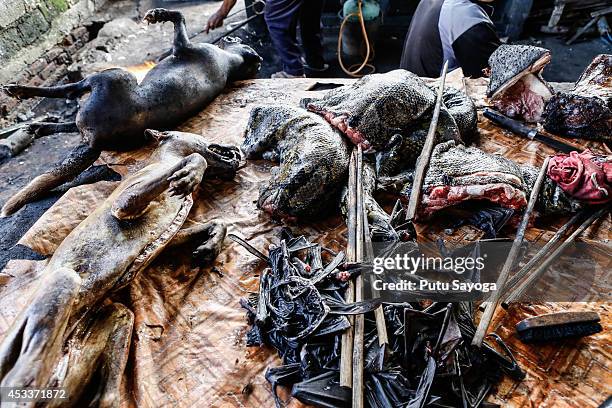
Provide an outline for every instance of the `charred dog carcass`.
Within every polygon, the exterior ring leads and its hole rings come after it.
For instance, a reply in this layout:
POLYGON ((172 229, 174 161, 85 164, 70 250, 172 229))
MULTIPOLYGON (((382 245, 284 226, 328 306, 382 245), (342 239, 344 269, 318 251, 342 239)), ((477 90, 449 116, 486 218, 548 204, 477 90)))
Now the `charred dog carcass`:
POLYGON ((66 237, 46 265, 36 291, 14 322, 0 345, 0 386, 5 387, 61 387, 65 389, 71 406, 119 406, 119 387, 128 356, 134 318, 132 312, 120 303, 108 302, 109 297, 127 285, 167 247, 192 244, 192 254, 199 263, 211 262, 220 252, 226 233, 225 225, 213 221, 182 229, 193 202, 191 193, 197 188, 205 175, 232 178, 241 162, 238 147, 210 144, 198 135, 179 132, 147 130, 148 135, 158 141, 159 146, 145 167, 122 181, 110 196, 66 237), (61 361, 67 359, 66 371, 56 370, 61 361))
POLYGON ((192 43, 188 36, 183 15, 177 11, 162 9, 154 9, 147 12, 143 20, 151 24, 169 22, 174 23, 174 38, 172 54, 150 70, 139 85, 134 75, 122 69, 109 69, 93 75, 79 82, 52 87, 35 87, 16 85, 6 85, 3 89, 7 94, 20 98, 45 97, 74 99, 87 95, 78 112, 75 123, 37 123, 32 130, 40 134, 71 131, 81 132, 84 144, 78 147, 59 165, 34 179, 7 202, 2 209, 2 215, 7 216, 17 211, 24 205, 41 197, 48 191, 72 179, 92 164, 99 156, 102 150, 128 150, 143 146, 147 141, 145 130, 149 128, 169 129, 197 113, 213 100, 230 82, 254 77, 260 66, 261 58, 248 46, 235 39, 227 38, 218 46, 205 43, 192 43))

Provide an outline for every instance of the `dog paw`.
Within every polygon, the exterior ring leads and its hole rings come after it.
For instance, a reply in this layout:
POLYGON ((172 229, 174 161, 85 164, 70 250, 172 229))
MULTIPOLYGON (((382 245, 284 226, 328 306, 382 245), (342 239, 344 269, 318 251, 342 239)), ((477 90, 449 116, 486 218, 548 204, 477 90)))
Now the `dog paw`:
POLYGON ((215 260, 221 251, 226 234, 226 228, 223 224, 211 223, 206 237, 194 250, 192 254, 194 261, 199 264, 207 264, 215 260))
POLYGON ((29 94, 28 89, 22 86, 14 84, 8 84, 2 86, 1 89, 5 94, 11 97, 19 99, 24 99, 32 97, 29 94))
POLYGON ((147 22, 149 24, 153 24, 162 22, 166 22, 171 20, 171 14, 169 10, 162 8, 156 8, 148 11, 143 18, 143 22, 147 22))
POLYGON ((184 197, 193 192, 202 180, 206 164, 205 160, 200 155, 193 155, 184 160, 184 164, 167 179, 170 182, 169 191, 171 195, 176 195, 180 197, 184 197))

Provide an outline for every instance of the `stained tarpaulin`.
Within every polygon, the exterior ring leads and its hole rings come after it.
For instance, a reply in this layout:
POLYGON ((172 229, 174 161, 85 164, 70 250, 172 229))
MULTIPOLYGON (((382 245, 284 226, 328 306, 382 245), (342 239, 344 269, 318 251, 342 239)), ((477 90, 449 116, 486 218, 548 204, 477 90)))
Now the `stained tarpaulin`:
MULTIPOLYGON (((188 254, 175 250, 165 252, 115 298, 135 312, 135 322, 129 360, 122 385, 123 407, 274 407, 274 399, 264 375, 267 366, 280 364, 274 350, 267 348, 246 348, 244 339, 248 326, 239 299, 258 289, 258 276, 265 265, 236 244, 226 239, 225 247, 212 268, 192 265, 188 254)), ((491 327, 507 342, 528 375, 520 384, 506 378, 489 400, 509 406, 595 407, 612 394, 610 335, 608 331, 611 321, 610 303, 549 304, 515 306, 509 313, 498 313, 491 327), (595 310, 601 315, 604 332, 587 338, 550 345, 528 346, 521 344, 514 335, 513 325, 524 317, 568 308, 595 310)), ((259 187, 268 177, 272 164, 264 161, 247 162, 233 181, 222 182, 206 181, 195 195, 193 208, 187 223, 221 220, 228 225, 228 232, 238 234, 264 253, 283 227, 255 208, 259 187)), ((240 145, 250 109, 257 104, 282 103, 296 105, 302 97, 314 95, 307 91, 316 81, 309 79, 293 80, 259 80, 247 81, 228 89, 201 113, 177 129, 200 134, 210 141, 240 145)), ((100 182, 71 189, 34 224, 19 243, 49 256, 69 232, 100 202, 110 194, 117 182, 100 182)), ((35 286, 45 261, 12 260, 0 274, 0 339, 4 334, 35 286)), ((518 162, 539 166, 552 149, 500 130, 481 117, 479 146, 489 152, 501 154, 518 162)), ((335 250, 342 250, 346 244, 346 229, 339 215, 292 224, 292 229, 335 250)), ((105 152, 99 160, 123 175, 140 167, 151 151, 151 146, 134 152, 122 153, 105 152)), ((609 239, 611 223, 609 216, 591 227, 582 237, 597 241, 609 239)), ((529 228, 527 240, 546 242, 564 220, 558 219, 549 229, 529 228)), ((479 231, 467 226, 448 239, 456 242, 478 239, 479 231)), ((486 83, 472 82, 466 86, 471 95, 482 103, 486 83)), ((421 234, 431 240, 440 235, 439 224, 419 225, 421 234)), ((581 143, 595 151, 605 153, 605 147, 595 142, 581 143)), ((458 87, 465 85, 458 77, 449 76, 447 82, 458 87)), ((348 80, 334 79, 325 82, 343 83, 348 80)))

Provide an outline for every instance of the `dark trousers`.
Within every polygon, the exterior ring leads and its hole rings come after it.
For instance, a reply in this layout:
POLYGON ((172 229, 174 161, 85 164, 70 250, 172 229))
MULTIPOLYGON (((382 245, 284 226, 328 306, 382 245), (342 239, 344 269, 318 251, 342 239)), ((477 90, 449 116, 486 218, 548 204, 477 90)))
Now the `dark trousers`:
POLYGON ((307 64, 316 67, 323 66, 323 51, 320 32, 321 28, 320 21, 324 0, 267 0, 265 8, 265 18, 272 41, 282 61, 284 71, 292 75, 302 75, 304 71, 300 58, 302 54, 296 38, 297 25, 300 24, 300 35, 304 54, 307 64))

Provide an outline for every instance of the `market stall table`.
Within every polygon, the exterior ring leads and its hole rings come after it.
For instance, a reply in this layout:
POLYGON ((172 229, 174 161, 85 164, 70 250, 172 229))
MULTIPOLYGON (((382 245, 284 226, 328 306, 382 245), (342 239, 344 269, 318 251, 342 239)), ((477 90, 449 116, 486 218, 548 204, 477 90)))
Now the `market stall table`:
MULTIPOLYGON (((273 407, 274 399, 264 374, 267 367, 280 364, 275 351, 269 348, 246 348, 244 337, 248 327, 239 299, 258 289, 258 275, 265 265, 234 243, 226 239, 226 246, 212 267, 200 268, 192 265, 188 253, 166 251, 127 288, 115 296, 133 311, 135 318, 130 358, 122 384, 123 406, 222 407, 273 407)), ((488 400, 512 406, 596 407, 612 393, 612 352, 610 345, 611 303, 551 303, 514 307, 509 314, 498 312, 491 327, 506 341, 528 375, 524 381, 518 383, 506 378, 488 400), (514 323, 531 315, 570 309, 596 310, 602 318, 603 332, 584 339, 540 346, 524 346, 514 335, 514 323)), ((276 240, 282 226, 256 208, 259 185, 269 177, 270 161, 247 162, 232 182, 207 182, 194 196, 194 205, 187 223, 219 219, 228 224, 228 232, 238 234, 263 251, 276 240)), ((210 141, 240 145, 250 110, 254 105, 279 103, 297 105, 302 97, 314 95, 309 89, 317 83, 314 79, 246 81, 229 88, 201 113, 177 129, 200 134, 210 141)), ((104 182, 72 188, 48 210, 19 242, 44 255, 52 254, 64 237, 100 202, 112 191, 117 182, 104 182)), ((45 261, 12 260, 0 274, 0 339, 6 331, 34 288, 45 261)), ((487 152, 497 153, 521 163, 539 166, 552 149, 501 130, 481 117, 479 146, 487 152)), ((301 221, 290 226, 294 231, 335 250, 343 250, 346 245, 346 227, 338 214, 310 222, 301 221)), ((146 147, 135 152, 123 153, 104 152, 100 160, 122 175, 139 168, 152 149, 146 147)), ((447 84, 464 88, 482 107, 486 84, 482 81, 464 81, 457 75, 448 75, 447 84)), ((612 223, 609 215, 588 229, 583 238, 597 242, 608 242, 612 223)), ((564 220, 556 219, 550 229, 529 228, 527 240, 546 242, 564 220)), ((475 240, 481 236, 478 230, 467 226, 444 238, 455 243, 475 240)), ((418 224, 419 236, 431 240, 442 234, 440 223, 418 224)), ((598 143, 573 140, 583 146, 605 153, 605 147, 598 143)), ((318 82, 344 84, 351 80, 327 79, 318 82)))

